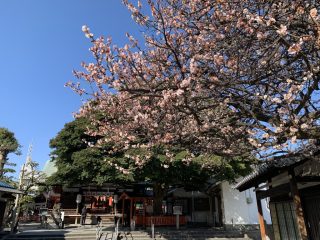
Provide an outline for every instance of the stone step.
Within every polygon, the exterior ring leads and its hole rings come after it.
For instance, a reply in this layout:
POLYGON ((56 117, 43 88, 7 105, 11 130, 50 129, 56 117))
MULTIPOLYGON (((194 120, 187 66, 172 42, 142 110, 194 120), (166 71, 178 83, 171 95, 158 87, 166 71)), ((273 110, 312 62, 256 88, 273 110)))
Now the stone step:
MULTIPOLYGON (((96 227, 92 225, 86 225, 79 228, 71 228, 55 230, 36 229, 19 233, 14 235, 7 236, 3 239, 14 240, 83 240, 96 240, 96 227)), ((172 229, 158 228, 155 232, 155 240, 191 240, 195 239, 200 240, 222 240, 226 239, 241 240, 247 240, 251 238, 246 238, 244 234, 238 231, 224 231, 220 229, 184 229, 178 230, 172 229)), ((150 229, 144 230, 129 231, 129 228, 121 228, 119 231, 119 238, 123 239, 138 240, 148 240, 152 239, 150 229)), ((102 225, 102 234, 101 240, 111 240, 114 229, 114 225, 102 225)))
MULTIPOLYGON (((84 236, 80 235, 78 236, 52 236, 48 237, 36 236, 28 237, 10 238, 6 238, 4 239, 13 240, 77 240, 81 239, 86 240, 96 240, 96 236, 84 236)), ((155 240, 251 240, 248 238, 236 238, 216 237, 185 237, 187 238, 181 237, 172 237, 168 238, 166 237, 162 237, 160 238, 155 238, 155 240)), ((153 238, 149 237, 129 237, 131 238, 127 238, 127 239, 134 240, 149 240, 153 238)), ((103 236, 99 239, 108 240, 112 239, 112 235, 102 235, 103 236)), ((120 239, 121 237, 121 235, 120 234, 120 239)), ((122 238, 123 239, 125 239, 126 238, 122 238)))
POLYGON ((3 239, 12 240, 41 240, 39 239, 47 240, 56 239, 56 240, 65 239, 63 240, 70 239, 80 239, 87 240, 96 239, 95 234, 94 236, 90 236, 84 235, 86 236, 79 235, 77 236, 42 236, 31 236, 7 237, 3 239))
MULTIPOLYGON (((64 240, 77 240, 81 239, 86 240, 96 240, 96 233, 92 231, 88 232, 84 231, 80 231, 78 232, 71 232, 63 234, 43 234, 39 233, 33 234, 32 233, 26 234, 21 233, 16 235, 9 236, 5 239, 12 240, 64 240)), ((180 234, 176 235, 172 234, 156 234, 155 237, 156 240, 191 240, 195 239, 200 240, 220 240, 227 239, 232 240, 230 239, 237 240, 247 240, 250 238, 246 238, 242 235, 241 237, 238 233, 238 236, 232 235, 224 235, 196 234, 180 234)), ((148 240, 152 239, 150 233, 142 232, 119 232, 119 236, 121 239, 142 240, 148 240)), ((103 232, 101 239, 112 239, 112 232, 103 232)))
MULTIPOLYGON (((66 236, 62 235, 40 236, 31 235, 29 236, 13 236, 7 237, 4 239, 11 240, 58 240, 62 239, 67 240, 67 239, 71 240, 75 239, 92 240, 90 239, 95 240, 97 236, 93 235, 84 235, 78 234, 80 235, 70 235, 66 236)), ((169 236, 171 237, 165 236, 155 236, 155 239, 160 240, 191 240, 195 239, 200 240, 216 240, 229 239, 238 240, 249 240, 249 238, 239 237, 224 237, 212 236, 208 237, 198 236, 189 237, 177 236, 169 236)), ((148 240, 152 239, 151 236, 136 236, 126 235, 126 236, 119 234, 120 239, 142 240, 148 240)), ((101 238, 102 239, 110 239, 112 238, 112 234, 103 234, 101 238)))
MULTIPOLYGON (((6 238, 4 239, 13 240, 77 240, 81 239, 86 240, 96 240, 96 236, 84 236, 80 235, 78 236, 56 236, 44 237, 40 236, 24 237, 14 237, 6 238)), ((249 240, 249 238, 229 238, 223 237, 161 237, 159 238, 155 237, 156 240, 195 240, 193 239, 200 240, 222 240, 227 239, 232 240, 230 239, 237 240, 249 240)), ((137 237, 133 236, 127 239, 136 240, 149 240, 153 238, 149 237, 137 237)), ((112 239, 112 235, 102 235, 102 239, 112 239)), ((121 234, 120 237, 121 239, 121 234)))

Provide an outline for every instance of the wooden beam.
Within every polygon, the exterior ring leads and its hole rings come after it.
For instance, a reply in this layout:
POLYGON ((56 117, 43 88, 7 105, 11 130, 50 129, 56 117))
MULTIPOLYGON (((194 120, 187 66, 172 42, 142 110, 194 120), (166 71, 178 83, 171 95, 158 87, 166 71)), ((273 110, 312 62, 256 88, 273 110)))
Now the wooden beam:
POLYGON ((262 190, 256 191, 256 195, 258 199, 263 199, 269 197, 273 197, 283 195, 288 195, 288 189, 290 188, 290 184, 288 182, 287 184, 283 184, 279 186, 275 187, 271 187, 270 185, 269 189, 265 190, 262 190))
POLYGON ((290 176, 291 174, 290 185, 291 193, 293 200, 295 208, 295 212, 297 220, 298 227, 300 234, 300 239, 303 240, 307 240, 308 238, 306 225, 304 219, 304 213, 302 207, 301 198, 298 190, 297 183, 296 179, 295 178, 294 171, 290 171, 289 174, 290 176))
MULTIPOLYGON (((256 196, 258 212, 258 217, 259 221, 260 229, 261 240, 265 240, 267 239, 266 237, 266 233, 264 220, 262 207, 261 203, 261 199, 257 197, 259 196, 258 195, 256 191, 256 196)), ((257 189, 257 186, 256 187, 257 189)))
POLYGON ((267 183, 265 184, 260 186, 254 189, 255 193, 257 191, 259 191, 267 187, 271 186, 271 183, 267 183))
POLYGON ((320 182, 320 176, 308 176, 300 177, 302 176, 296 176, 295 178, 297 183, 298 182, 320 182))

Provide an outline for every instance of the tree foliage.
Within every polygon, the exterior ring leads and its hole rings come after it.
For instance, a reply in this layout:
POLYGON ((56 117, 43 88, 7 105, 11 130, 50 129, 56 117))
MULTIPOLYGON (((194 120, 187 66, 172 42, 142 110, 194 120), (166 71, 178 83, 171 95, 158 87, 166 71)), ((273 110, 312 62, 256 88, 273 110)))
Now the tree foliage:
POLYGON ((204 187, 213 176, 217 180, 232 180, 242 175, 247 174, 254 159, 248 155, 242 158, 226 159, 220 156, 212 155, 200 155, 196 156, 183 149, 176 147, 169 148, 165 145, 154 146, 151 148, 139 147, 114 151, 111 143, 101 144, 97 147, 94 145, 103 137, 99 136, 91 136, 86 133, 91 126, 89 119, 83 117, 66 124, 62 130, 50 142, 50 147, 53 149, 51 155, 58 169, 58 171, 50 177, 47 183, 68 185, 79 184, 90 184, 95 183, 99 185, 105 183, 113 183, 119 185, 127 183, 131 183, 144 182, 152 184, 159 208, 157 212, 161 212, 161 202, 169 187, 176 186, 183 187, 187 190, 198 190, 204 187))
POLYGON ((155 146, 150 149, 143 146, 129 149, 123 149, 116 152, 113 149, 112 144, 105 144, 104 146, 94 147, 96 142, 102 137, 98 136, 90 136, 86 132, 90 127, 90 123, 89 119, 83 117, 66 124, 62 130, 49 142, 52 149, 51 155, 58 169, 53 179, 69 184, 82 183, 90 183, 94 182, 99 184, 107 182, 137 182, 141 181, 158 182, 165 185, 180 184, 192 188, 196 188, 214 174, 216 178, 226 179, 230 180, 247 173, 249 166, 254 159, 248 155, 243 159, 239 159, 235 158, 227 161, 221 157, 213 155, 200 155, 196 156, 181 148, 173 147, 169 150, 168 146, 162 145, 155 146))
POLYGON ((21 212, 30 210, 30 204, 34 203, 35 197, 40 194, 39 187, 45 181, 45 177, 43 173, 38 169, 39 164, 35 161, 34 162, 29 154, 26 162, 22 167, 19 178, 19 183, 17 187, 21 192, 21 194, 18 194, 15 203, 11 202, 9 206, 9 211, 7 211, 7 216, 5 216, 5 223, 11 225, 12 231, 17 231, 19 221, 19 217, 21 212))
POLYGON ((51 182, 69 185, 76 184, 85 184, 94 183, 101 184, 107 182, 125 182, 128 180, 122 175, 117 174, 117 172, 115 168, 107 164, 105 160, 105 153, 109 148, 107 144, 103 147, 89 147, 96 144, 96 143, 101 137, 88 135, 86 132, 90 125, 88 118, 78 118, 71 122, 64 125, 64 128, 52 139, 50 141, 50 146, 52 149, 51 156, 58 170, 49 180, 51 182))
POLYGON ((13 172, 13 170, 9 168, 8 169, 4 169, 4 165, 7 164, 11 166, 15 164, 8 163, 8 159, 7 158, 9 153, 14 153, 19 154, 19 148, 20 146, 18 142, 13 133, 6 128, 0 128, 0 174, 3 179, 4 176, 5 178, 4 173, 9 172, 13 172))
POLYGON ((78 183, 83 184, 94 183, 101 184, 106 182, 119 183, 145 181, 161 183, 167 186, 174 184, 182 185, 193 189, 201 185, 209 179, 213 174, 218 178, 231 180, 238 176, 246 173, 253 159, 249 155, 243 159, 234 159, 230 161, 224 161, 223 158, 216 156, 200 156, 196 157, 187 151, 177 148, 169 150, 164 146, 158 146, 151 149, 143 148, 125 149, 114 152, 110 143, 99 147, 92 147, 102 137, 98 136, 90 136, 86 132, 90 126, 90 121, 86 118, 78 118, 73 121, 65 125, 55 138, 51 139, 50 146, 53 149, 51 155, 58 169, 58 170, 51 178, 51 182, 68 184, 69 185, 78 183))
POLYGON ((124 0, 135 21, 144 28, 145 48, 132 36, 128 35, 128 44, 121 48, 112 45, 111 38, 95 38, 88 27, 84 26, 83 31, 93 44, 91 51, 95 59, 94 63, 82 64, 85 70, 76 72, 76 76, 90 84, 89 88, 80 83, 68 83, 78 94, 89 94, 92 98, 80 110, 79 115, 86 115, 93 111, 105 112, 103 119, 90 119, 96 128, 91 131, 92 135, 99 133, 103 137, 100 142, 115 142, 118 148, 135 146, 137 139, 145 138, 149 147, 159 144, 180 145, 194 153, 211 154, 228 157, 241 156, 254 149, 264 157, 291 151, 320 137, 319 124, 320 32, 319 2, 310 0, 248 1, 172 0, 148 0, 145 8, 139 0, 136 4, 124 0))

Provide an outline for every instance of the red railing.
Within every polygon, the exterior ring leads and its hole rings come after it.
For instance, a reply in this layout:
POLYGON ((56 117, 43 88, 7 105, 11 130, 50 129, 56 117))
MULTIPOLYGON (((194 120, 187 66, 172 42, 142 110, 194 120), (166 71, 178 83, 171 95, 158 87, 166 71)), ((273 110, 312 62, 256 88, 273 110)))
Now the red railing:
MULTIPOLYGON (((65 216, 66 216, 73 215, 71 216, 75 215, 79 215, 81 214, 77 213, 77 209, 60 209, 61 212, 64 212, 65 216)), ((48 213, 52 212, 54 210, 52 209, 48 209, 48 213)))

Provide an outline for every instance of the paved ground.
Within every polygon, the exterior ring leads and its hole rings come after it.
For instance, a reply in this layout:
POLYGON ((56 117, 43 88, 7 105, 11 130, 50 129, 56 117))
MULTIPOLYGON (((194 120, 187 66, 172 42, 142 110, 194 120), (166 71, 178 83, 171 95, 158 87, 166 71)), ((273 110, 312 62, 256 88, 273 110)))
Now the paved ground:
MULTIPOLYGON (((81 226, 72 224, 67 226, 63 229, 42 229, 39 223, 29 223, 27 224, 21 224, 19 228, 19 232, 16 234, 6 236, 0 239, 17 240, 96 240, 96 225, 89 225, 81 226)), ((258 239, 255 232, 249 237, 245 234, 238 231, 225 231, 221 229, 205 228, 185 228, 178 230, 174 228, 156 228, 155 233, 155 239, 164 240, 191 240, 195 239, 200 240, 239 240, 258 239)), ((121 228, 119 231, 119 235, 117 239, 129 240, 148 240, 152 239, 151 233, 150 229, 139 229, 135 231, 131 231, 127 228, 121 228)), ((108 226, 103 226, 102 231, 103 234, 99 240, 109 240, 113 237, 114 228, 113 224, 108 226)))

